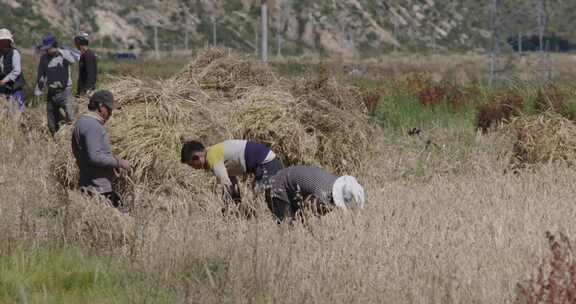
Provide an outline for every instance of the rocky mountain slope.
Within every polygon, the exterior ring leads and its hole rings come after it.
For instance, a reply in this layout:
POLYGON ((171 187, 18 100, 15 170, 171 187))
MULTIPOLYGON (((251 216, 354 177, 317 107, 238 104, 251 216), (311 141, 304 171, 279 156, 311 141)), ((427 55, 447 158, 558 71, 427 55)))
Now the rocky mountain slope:
MULTIPOLYGON (((349 57, 353 56, 379 54, 395 49, 424 51, 439 50, 480 50, 487 46, 489 38, 488 23, 489 1, 415 0, 270 0, 270 53, 299 54, 310 52, 330 53, 349 57)), ((30 46, 44 34, 50 31, 69 38, 78 29, 92 34, 96 44, 103 47, 154 49, 154 32, 157 31, 160 50, 191 48, 210 43, 216 38, 216 43, 249 52, 254 51, 260 31, 260 0, 127 0, 107 1, 85 0, 1 0, 0 23, 4 26, 13 29, 20 45, 30 46)), ((531 7, 534 0, 506 0, 506 12, 502 13, 508 36, 519 28, 531 33, 536 23, 535 14, 531 7)), ((570 15, 576 5, 563 0, 549 0, 548 8, 550 12, 551 30, 568 36, 572 35, 570 27, 574 22, 570 15)))

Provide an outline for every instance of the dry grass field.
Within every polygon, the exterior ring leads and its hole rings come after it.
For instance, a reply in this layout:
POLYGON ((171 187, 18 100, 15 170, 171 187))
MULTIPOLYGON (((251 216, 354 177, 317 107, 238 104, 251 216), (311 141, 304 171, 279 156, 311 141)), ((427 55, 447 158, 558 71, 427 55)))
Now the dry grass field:
POLYGON ((130 215, 123 214, 99 201, 85 199, 74 190, 65 188, 54 179, 52 162, 55 154, 66 151, 66 145, 48 138, 41 128, 43 108, 29 109, 25 128, 1 114, 0 129, 0 303, 514 303, 521 294, 517 287, 536 277, 540 268, 547 279, 533 286, 547 286, 540 301, 518 303, 569 303, 573 281, 572 256, 567 254, 565 266, 547 262, 553 256, 547 234, 576 236, 574 196, 575 171, 563 162, 549 162, 518 171, 509 171, 516 135, 505 127, 488 133, 477 132, 474 119, 477 101, 461 113, 442 106, 437 109, 393 106, 393 102, 418 102, 419 98, 409 99, 388 94, 382 97, 374 119, 383 125, 369 139, 369 146, 356 146, 356 153, 372 152, 354 170, 345 166, 337 170, 353 170, 368 194, 366 209, 348 214, 336 212, 302 223, 277 225, 261 198, 253 196, 248 188, 243 189, 245 202, 256 209, 257 217, 249 219, 221 212, 222 203, 211 185, 199 180, 210 176, 190 172, 198 187, 188 188, 181 186, 152 191, 145 183, 135 184, 125 199, 131 206, 130 215), (406 129, 421 126, 424 139, 407 136, 406 129))

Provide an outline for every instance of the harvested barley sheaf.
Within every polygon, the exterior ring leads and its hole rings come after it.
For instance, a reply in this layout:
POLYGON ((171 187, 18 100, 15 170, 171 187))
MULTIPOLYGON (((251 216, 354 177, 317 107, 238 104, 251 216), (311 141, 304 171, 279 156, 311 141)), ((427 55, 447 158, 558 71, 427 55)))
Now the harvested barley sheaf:
POLYGON ((252 139, 268 144, 271 148, 283 158, 283 162, 287 165, 293 164, 314 163, 318 145, 316 134, 312 131, 307 132, 305 126, 300 123, 297 116, 298 112, 296 101, 291 94, 280 90, 271 90, 257 87, 250 91, 241 99, 233 117, 234 130, 236 137, 252 139))
POLYGON ((511 126, 517 133, 517 139, 513 149, 513 153, 514 157, 513 162, 514 165, 520 166, 558 161, 563 161, 570 165, 576 164, 576 125, 571 121, 564 118, 557 114, 549 113, 545 113, 541 115, 535 116, 518 117, 512 121, 511 126))
POLYGON ((370 141, 373 135, 374 127, 369 118, 367 108, 363 101, 361 92, 355 87, 339 85, 334 79, 324 79, 299 79, 292 87, 292 92, 296 98, 297 104, 295 110, 299 121, 307 131, 316 134, 318 144, 315 157, 318 163, 329 168, 338 173, 350 172, 361 168, 371 153, 373 146, 370 141))
POLYGON ((182 85, 170 80, 160 81, 145 81, 134 78, 125 77, 111 81, 107 89, 113 93, 117 102, 122 106, 126 106, 134 104, 149 103, 157 103, 164 100, 171 99, 185 99, 189 101, 204 101, 209 97, 198 86, 193 83, 189 83, 182 85))
POLYGON ((130 161, 134 168, 130 175, 130 183, 145 184, 154 189, 167 189, 178 185, 193 189, 195 185, 201 185, 199 175, 192 172, 180 164, 180 151, 181 137, 186 136, 197 138, 208 138, 220 140, 228 137, 225 128, 219 125, 217 121, 211 119, 212 115, 207 107, 197 103, 180 100, 171 100, 152 104, 144 104, 136 105, 122 109, 110 124, 109 132, 112 145, 119 156, 130 161))
POLYGON ((213 48, 208 48, 200 53, 196 59, 182 71, 174 77, 176 83, 183 86, 191 84, 199 85, 202 89, 211 91, 214 95, 223 95, 227 96, 238 97, 249 88, 255 86, 260 86, 264 87, 270 85, 276 81, 276 77, 268 67, 263 64, 242 56, 233 54, 232 51, 228 50, 213 48))

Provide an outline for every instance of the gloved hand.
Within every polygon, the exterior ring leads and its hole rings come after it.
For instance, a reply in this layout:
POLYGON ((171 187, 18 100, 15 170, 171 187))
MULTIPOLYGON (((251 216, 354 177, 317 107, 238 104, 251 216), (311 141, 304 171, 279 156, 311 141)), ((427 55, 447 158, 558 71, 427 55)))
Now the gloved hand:
POLYGON ((225 187, 224 196, 224 200, 228 203, 232 202, 233 203, 237 205, 241 203, 241 195, 239 190, 237 186, 233 185, 231 185, 225 187))
POLYGON ((36 87, 34 91, 34 96, 37 97, 42 96, 43 93, 42 90, 41 90, 36 87))

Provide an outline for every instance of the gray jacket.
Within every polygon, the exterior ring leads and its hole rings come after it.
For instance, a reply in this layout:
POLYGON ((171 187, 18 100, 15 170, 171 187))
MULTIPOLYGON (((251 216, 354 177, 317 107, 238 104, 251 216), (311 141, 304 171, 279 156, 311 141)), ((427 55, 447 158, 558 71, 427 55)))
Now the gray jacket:
POLYGON ((80 178, 79 183, 80 187, 90 188, 100 193, 107 193, 113 191, 112 182, 115 176, 114 169, 119 167, 119 160, 112 154, 109 139, 103 125, 103 120, 96 112, 89 112, 82 115, 76 122, 72 135, 72 149, 80 171, 80 178))

